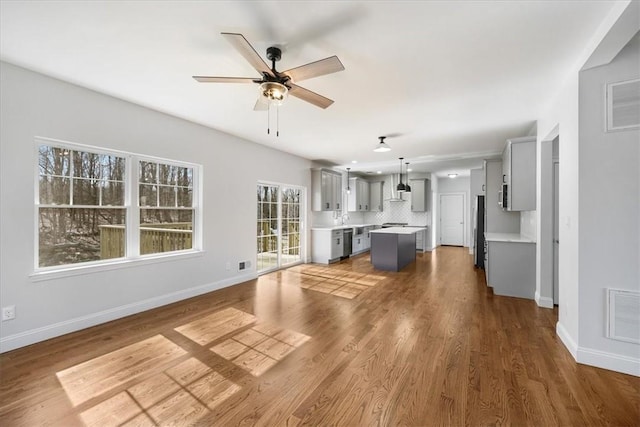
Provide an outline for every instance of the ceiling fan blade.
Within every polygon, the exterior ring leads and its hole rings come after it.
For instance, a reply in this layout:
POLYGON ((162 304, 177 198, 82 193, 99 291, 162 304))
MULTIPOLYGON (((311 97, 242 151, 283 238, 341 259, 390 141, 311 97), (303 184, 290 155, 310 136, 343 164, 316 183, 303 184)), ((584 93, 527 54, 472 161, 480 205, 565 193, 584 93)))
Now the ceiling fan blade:
POLYGON ((253 83, 254 81, 260 79, 237 77, 226 77, 204 76, 193 76, 193 78, 199 82, 206 83, 253 83))
POLYGON ((290 85, 289 94, 312 104, 321 108, 325 109, 335 102, 330 99, 318 94, 314 92, 292 83, 287 84, 289 87, 290 85))
POLYGON ((259 96, 256 101, 254 108, 254 111, 264 111, 268 110, 269 106, 267 102, 264 100, 262 96, 259 96))
POLYGON ((236 33, 223 33, 222 34, 236 49, 258 72, 270 74, 270 76, 274 76, 272 71, 262 58, 255 50, 242 34, 236 33))
POLYGON ((295 83, 303 80, 312 78, 344 70, 345 68, 336 55, 330 57, 303 65, 283 72, 285 74, 289 76, 295 83))

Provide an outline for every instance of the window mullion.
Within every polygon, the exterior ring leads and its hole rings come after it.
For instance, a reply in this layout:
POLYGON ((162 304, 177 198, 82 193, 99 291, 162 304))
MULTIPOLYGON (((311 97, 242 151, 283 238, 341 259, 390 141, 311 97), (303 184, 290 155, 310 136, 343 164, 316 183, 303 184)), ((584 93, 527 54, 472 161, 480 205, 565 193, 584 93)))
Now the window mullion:
POLYGON ((125 189, 126 223, 127 237, 126 244, 126 257, 131 258, 136 258, 140 256, 140 212, 138 200, 139 200, 139 175, 138 170, 139 166, 139 162, 136 156, 130 156, 126 159, 125 168, 125 189))

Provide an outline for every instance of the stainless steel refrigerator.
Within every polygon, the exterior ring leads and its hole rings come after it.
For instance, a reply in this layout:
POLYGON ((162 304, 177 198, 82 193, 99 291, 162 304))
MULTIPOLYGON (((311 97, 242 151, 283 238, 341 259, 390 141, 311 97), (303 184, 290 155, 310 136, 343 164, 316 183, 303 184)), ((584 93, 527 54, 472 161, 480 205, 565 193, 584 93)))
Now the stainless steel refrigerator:
POLYGON ((474 256, 475 266, 484 269, 484 261, 485 241, 484 237, 485 225, 485 196, 481 195, 475 197, 475 199, 473 222, 474 226, 473 232, 474 256))

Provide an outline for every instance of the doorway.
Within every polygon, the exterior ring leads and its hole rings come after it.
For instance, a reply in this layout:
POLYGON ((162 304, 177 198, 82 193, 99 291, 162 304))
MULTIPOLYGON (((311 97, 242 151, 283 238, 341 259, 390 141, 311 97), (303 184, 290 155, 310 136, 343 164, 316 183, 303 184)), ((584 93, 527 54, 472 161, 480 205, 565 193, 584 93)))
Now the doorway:
POLYGON ((460 246, 464 246, 464 194, 460 193, 453 193, 449 194, 440 194, 440 245, 460 246))
POLYGON ((557 136, 553 141, 552 151, 553 161, 553 305, 559 305, 559 181, 560 177, 559 172, 559 139, 557 136))
POLYGON ((301 228, 303 212, 301 208, 304 204, 304 188, 293 186, 276 184, 258 183, 257 188, 257 251, 256 272, 265 273, 282 267, 300 262, 302 258, 302 250, 303 246, 301 228))

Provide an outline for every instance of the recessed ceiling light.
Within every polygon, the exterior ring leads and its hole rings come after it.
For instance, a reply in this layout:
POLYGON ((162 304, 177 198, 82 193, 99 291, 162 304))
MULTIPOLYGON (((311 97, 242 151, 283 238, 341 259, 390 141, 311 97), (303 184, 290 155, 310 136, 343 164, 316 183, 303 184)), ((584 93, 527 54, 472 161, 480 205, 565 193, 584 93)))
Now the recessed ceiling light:
POLYGON ((454 173, 449 173, 448 176, 450 178, 456 178, 458 174, 454 173))
POLYGON ((407 172, 411 172, 414 170, 412 168, 408 168, 407 171, 407 172))
POLYGON ((382 171, 378 171, 375 173, 380 174, 382 173, 382 171))
POLYGON ((358 163, 358 161, 356 160, 352 160, 351 163, 354 164, 358 163))

